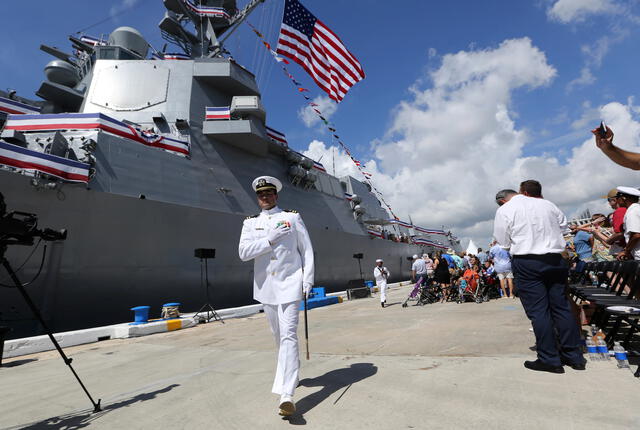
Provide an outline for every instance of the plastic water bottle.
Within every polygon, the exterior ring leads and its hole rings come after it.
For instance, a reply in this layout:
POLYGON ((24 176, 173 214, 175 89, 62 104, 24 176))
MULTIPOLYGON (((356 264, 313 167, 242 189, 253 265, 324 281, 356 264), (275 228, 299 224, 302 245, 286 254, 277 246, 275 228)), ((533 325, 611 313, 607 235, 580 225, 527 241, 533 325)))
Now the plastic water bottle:
POLYGON ((629 363, 627 357, 627 353, 623 347, 621 346, 619 342, 615 342, 613 350, 614 352, 615 359, 617 360, 617 364, 618 368, 629 368, 629 363))
POLYGON ((600 357, 600 360, 610 360, 608 348, 603 338, 599 337, 597 342, 596 345, 597 352, 600 357))
POLYGON ((587 349, 588 356, 590 360, 595 361, 601 360, 597 352, 597 348, 595 343, 592 337, 591 336, 587 336, 585 340, 587 349))

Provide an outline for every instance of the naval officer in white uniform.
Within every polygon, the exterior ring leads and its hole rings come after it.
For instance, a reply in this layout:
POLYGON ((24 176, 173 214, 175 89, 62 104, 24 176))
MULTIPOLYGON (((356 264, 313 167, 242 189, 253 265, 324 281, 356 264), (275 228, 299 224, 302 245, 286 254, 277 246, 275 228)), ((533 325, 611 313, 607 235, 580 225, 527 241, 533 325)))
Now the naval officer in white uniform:
POLYGON ((280 395, 279 414, 285 416, 291 415, 296 411, 293 399, 294 391, 298 384, 299 360, 297 329, 300 303, 304 294, 308 297, 314 278, 314 257, 311 242, 305 226, 299 214, 295 211, 283 210, 276 206, 279 191, 283 186, 278 179, 268 176, 260 176, 253 181, 252 186, 256 193, 261 213, 244 220, 239 245, 239 256, 244 261, 254 260, 254 299, 262 303, 278 348, 278 361, 272 392, 280 395))
POLYGON ((379 289, 380 293, 381 306, 384 308, 386 303, 386 298, 387 280, 390 274, 386 267, 383 266, 383 259, 376 259, 376 265, 373 272, 374 277, 376 281, 376 284, 379 289))

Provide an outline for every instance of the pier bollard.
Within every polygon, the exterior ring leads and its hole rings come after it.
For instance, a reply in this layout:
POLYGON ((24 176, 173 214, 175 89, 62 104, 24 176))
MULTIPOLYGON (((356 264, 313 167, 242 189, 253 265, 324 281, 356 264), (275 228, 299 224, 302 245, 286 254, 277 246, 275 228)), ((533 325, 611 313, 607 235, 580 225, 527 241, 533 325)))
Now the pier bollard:
POLYGON ((167 303, 163 304, 162 312, 161 317, 163 319, 173 319, 178 318, 180 317, 179 308, 179 307, 181 303, 175 302, 171 302, 173 303, 167 303))
POLYGON ((135 325, 144 324, 148 322, 148 317, 150 306, 139 306, 129 309, 133 311, 134 311, 134 322, 130 325, 135 325))

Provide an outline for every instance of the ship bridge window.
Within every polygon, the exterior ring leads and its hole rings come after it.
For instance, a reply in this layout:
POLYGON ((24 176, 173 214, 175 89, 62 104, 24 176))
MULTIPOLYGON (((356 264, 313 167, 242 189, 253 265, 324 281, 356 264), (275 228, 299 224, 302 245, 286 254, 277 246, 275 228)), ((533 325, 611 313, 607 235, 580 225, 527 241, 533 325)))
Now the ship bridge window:
POLYGON ((97 51, 97 59, 120 60, 133 60, 140 59, 140 56, 139 56, 120 47, 116 46, 102 46, 97 51))

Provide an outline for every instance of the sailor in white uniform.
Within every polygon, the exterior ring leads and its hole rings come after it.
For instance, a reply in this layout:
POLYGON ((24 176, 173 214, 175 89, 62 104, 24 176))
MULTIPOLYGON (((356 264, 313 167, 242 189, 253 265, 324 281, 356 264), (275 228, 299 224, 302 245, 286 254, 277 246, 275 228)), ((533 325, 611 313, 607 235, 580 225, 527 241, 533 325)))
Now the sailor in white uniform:
POLYGON ((280 395, 279 414, 285 416, 292 415, 295 411, 293 396, 298 383, 299 361, 297 330, 300 303, 304 293, 307 297, 313 285, 314 273, 314 257, 311 242, 305 226, 299 214, 295 211, 283 210, 276 206, 278 193, 283 186, 278 179, 268 176, 260 176, 253 181, 252 186, 256 192, 259 206, 262 210, 260 214, 245 219, 239 243, 239 256, 244 261, 254 260, 254 299, 262 303, 278 348, 278 361, 272 392, 280 395))
POLYGON ((390 274, 386 267, 383 266, 383 259, 376 259, 376 266, 374 269, 373 274, 376 281, 376 284, 379 289, 380 293, 381 306, 384 308, 386 303, 386 298, 387 280, 390 274))

